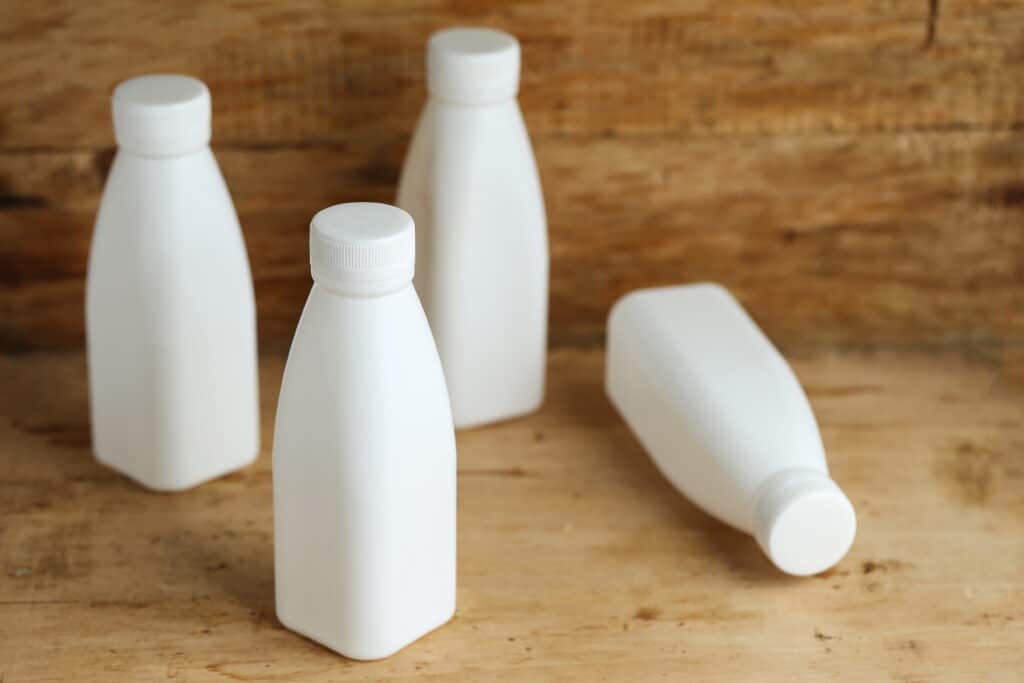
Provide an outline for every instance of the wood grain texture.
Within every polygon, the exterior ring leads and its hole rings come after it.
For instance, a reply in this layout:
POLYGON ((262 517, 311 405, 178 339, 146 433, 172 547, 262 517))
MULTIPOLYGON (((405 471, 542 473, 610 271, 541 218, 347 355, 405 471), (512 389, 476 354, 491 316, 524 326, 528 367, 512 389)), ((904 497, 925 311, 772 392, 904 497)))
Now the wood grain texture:
MULTIPOLYGON (((720 281, 734 291, 773 338, 783 342, 908 345, 976 342, 1016 344, 1024 340, 1024 138, 1013 131, 706 138, 670 141, 545 139, 536 146, 547 194, 552 256, 552 342, 557 344, 599 341, 608 309, 615 298, 634 287, 702 280, 720 281)), ((0 155, 0 175, 16 195, 33 198, 28 205, 0 213, 0 342, 9 348, 76 347, 83 343, 82 303, 85 268, 93 218, 110 152, 80 151, 0 155)), ((218 149, 218 155, 238 206, 253 266, 263 343, 270 348, 288 344, 308 289, 307 223, 317 209, 335 202, 362 199, 390 201, 405 146, 367 143, 325 147, 270 149, 218 149)))
POLYGON ((1024 354, 985 355, 965 353, 795 351, 789 355, 819 417, 833 472, 859 510, 858 537, 851 552, 836 568, 814 579, 785 578, 770 566, 752 539, 712 521, 677 495, 660 476, 603 397, 601 352, 563 349, 550 355, 549 398, 540 412, 528 418, 459 434, 459 607, 454 621, 386 661, 351 663, 282 628, 274 618, 269 445, 282 359, 267 355, 262 366, 264 453, 253 467, 188 492, 172 495, 150 494, 93 461, 89 449, 84 358, 80 353, 0 357, 0 678, 13 683, 55 680, 309 681, 366 680, 750 680, 1018 680, 1024 661, 1024 421, 1024 354))
POLYGON ((381 0, 270 2, 83 3, 18 0, 5 4, 0 83, 0 148, 111 145, 108 96, 115 84, 130 74, 179 70, 205 79, 213 92, 219 144, 319 143, 408 133, 423 99, 423 49, 429 32, 455 23, 502 26, 521 38, 525 57, 521 100, 533 135, 671 135, 685 133, 780 133, 1024 125, 1024 7, 1011 0, 943 0, 933 11, 929 0, 847 0, 825 3, 803 0, 593 2, 589 0, 493 2, 381 0))
POLYGON ((1024 4, 1011 0, 673 1, 466 2, 451 0, 264 1, 134 3, 15 0, 0 10, 0 349, 79 348, 83 342, 82 307, 85 262, 95 209, 113 153, 108 93, 124 77, 151 71, 186 71, 207 80, 214 94, 215 148, 235 197, 254 266, 263 346, 287 345, 308 287, 305 230, 314 211, 344 199, 391 201, 405 147, 423 99, 423 48, 430 31, 451 24, 491 24, 511 30, 521 39, 525 55, 521 102, 534 140, 549 210, 552 251, 551 343, 594 343, 601 339, 604 317, 616 295, 646 285, 714 278, 734 290, 776 339, 860 345, 1019 344, 1024 332, 1024 4))

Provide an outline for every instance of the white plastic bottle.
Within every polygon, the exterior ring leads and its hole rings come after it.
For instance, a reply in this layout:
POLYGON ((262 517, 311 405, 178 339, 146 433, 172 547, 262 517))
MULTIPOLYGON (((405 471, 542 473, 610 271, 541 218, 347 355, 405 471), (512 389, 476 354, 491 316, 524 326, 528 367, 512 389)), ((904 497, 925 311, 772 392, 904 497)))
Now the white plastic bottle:
POLYGON ((773 563, 784 572, 808 576, 826 570, 845 556, 855 536, 856 516, 849 500, 830 477, 817 424, 802 388, 787 363, 734 298, 724 288, 710 283, 634 291, 617 301, 608 319, 607 394, 664 475, 693 502, 718 519, 753 535, 773 563))
POLYGON ((276 600, 278 617, 285 626, 353 659, 384 658, 449 620, 455 609, 456 461, 454 431, 443 372, 423 309, 412 285, 415 253, 413 220, 405 211, 384 204, 355 203, 332 206, 316 214, 311 223, 310 258, 314 283, 297 328, 287 362, 278 405, 273 453, 276 600))
POLYGON ((113 94, 113 119, 118 148, 101 201, 90 252, 86 290, 86 320, 93 447, 98 460, 155 490, 181 490, 247 465, 259 454, 259 428, 255 309, 251 273, 241 230, 227 188, 210 148, 210 95, 204 83, 182 75, 153 75, 121 82, 113 94))
POLYGON ((516 98, 519 83, 520 51, 517 39, 506 33, 489 29, 455 28, 433 34, 427 48, 429 100, 417 125, 400 180, 397 203, 414 217, 418 230, 416 289, 421 297, 441 355, 457 428, 474 426, 533 412, 543 400, 547 328, 548 256, 546 220, 541 188, 530 142, 516 98))

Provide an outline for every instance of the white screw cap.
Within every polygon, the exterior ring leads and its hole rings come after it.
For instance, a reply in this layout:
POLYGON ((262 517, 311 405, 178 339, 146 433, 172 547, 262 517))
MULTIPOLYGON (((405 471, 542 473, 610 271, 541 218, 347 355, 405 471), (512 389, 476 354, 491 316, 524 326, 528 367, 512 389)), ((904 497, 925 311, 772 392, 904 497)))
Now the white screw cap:
POLYGON ((776 566, 786 573, 801 576, 817 574, 836 564, 850 550, 856 531, 856 516, 852 504, 839 487, 825 474, 812 469, 794 468, 776 474, 762 487, 754 512, 754 531, 758 543, 776 566))
POLYGON ((335 205, 322 210, 312 218, 310 233, 310 259, 312 276, 316 282, 341 293, 357 295, 373 295, 386 293, 398 289, 412 280, 414 274, 415 252, 415 232, 413 218, 402 209, 382 203, 356 202, 335 205))
POLYGON ((197 151, 209 144, 211 133, 211 100, 209 91, 203 81, 183 75, 147 75, 124 81, 115 88, 112 100, 114 135, 120 147, 138 155, 162 157, 182 155, 197 151))
POLYGON ((520 45, 514 36, 502 31, 483 28, 451 28, 434 33, 428 41, 427 56, 427 83, 429 92, 436 97, 462 104, 485 104, 515 97, 518 90, 520 70, 520 45))

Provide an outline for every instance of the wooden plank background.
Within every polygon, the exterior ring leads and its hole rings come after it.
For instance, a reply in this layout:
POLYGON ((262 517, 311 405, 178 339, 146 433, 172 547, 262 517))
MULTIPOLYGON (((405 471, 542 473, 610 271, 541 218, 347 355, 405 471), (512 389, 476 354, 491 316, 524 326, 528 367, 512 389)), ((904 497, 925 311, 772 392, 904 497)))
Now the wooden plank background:
POLYGON ((1013 0, 814 0, 489 2, 408 0, 130 3, 16 0, 0 6, 0 350, 79 348, 83 342, 83 278, 94 213, 113 151, 108 98, 117 81, 146 72, 188 72, 208 82, 214 97, 214 146, 240 213, 256 280, 261 339, 266 348, 286 346, 310 283, 306 261, 308 219, 325 204, 358 199, 390 201, 412 127, 424 100, 423 47, 429 32, 451 24, 490 24, 516 33, 525 50, 521 102, 535 145, 548 204, 552 251, 552 341, 554 345, 599 343, 608 307, 618 294, 645 285, 712 279, 731 287, 773 337, 784 344, 900 345, 1018 344, 1024 341, 1024 4, 1013 0))

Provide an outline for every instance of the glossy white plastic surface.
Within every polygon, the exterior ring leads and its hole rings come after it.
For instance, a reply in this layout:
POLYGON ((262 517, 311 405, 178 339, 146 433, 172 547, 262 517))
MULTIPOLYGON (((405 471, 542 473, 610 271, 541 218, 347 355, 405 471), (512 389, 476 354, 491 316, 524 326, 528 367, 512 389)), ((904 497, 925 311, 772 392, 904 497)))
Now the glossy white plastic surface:
MULTIPOLYGON (((170 91, 167 101, 128 102, 135 148, 118 150, 102 197, 91 246, 86 287, 86 321, 93 446, 97 459, 154 490, 181 490, 247 465, 259 451, 255 304, 246 249, 229 193, 210 149, 208 119, 202 144, 195 147, 196 131, 203 128, 203 111, 208 118, 209 96, 201 82, 173 76, 172 84, 188 86, 170 91), (183 107, 194 115, 164 117, 164 110, 183 107), (142 154, 149 149, 142 141, 155 137, 158 155, 142 154), (159 133, 162 125, 187 127, 159 133), (175 92, 189 98, 185 105, 174 99, 175 92), (174 154, 176 143, 184 143, 184 153, 174 154)), ((126 105, 115 100, 115 112, 126 105)))
POLYGON ((413 259, 412 219, 399 209, 379 204, 349 204, 328 208, 313 218, 311 242, 315 281, 296 331, 287 362, 278 405, 273 452, 276 612, 283 625, 353 659, 376 659, 390 655, 450 619, 455 609, 456 456, 453 424, 440 361, 409 271, 401 283, 393 275, 413 259), (342 258, 357 251, 362 257, 342 258))
POLYGON ((791 575, 809 575, 824 571, 841 559, 852 544, 856 527, 855 512, 847 497, 830 478, 816 421, 802 388, 785 360, 731 295, 717 284, 699 284, 634 291, 616 302, 609 317, 606 384, 609 397, 665 476, 692 501, 720 520, 753 535, 775 565, 791 575))
POLYGON ((469 427, 533 412, 543 400, 547 330, 548 250, 545 211, 532 148, 515 95, 519 68, 519 45, 509 34, 481 29, 457 29, 434 34, 428 48, 431 96, 417 126, 401 176, 397 204, 411 213, 417 224, 417 272, 414 284, 423 302, 441 356, 457 427, 469 427))

